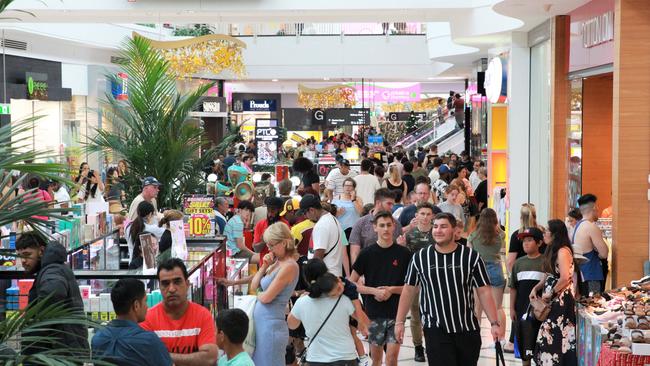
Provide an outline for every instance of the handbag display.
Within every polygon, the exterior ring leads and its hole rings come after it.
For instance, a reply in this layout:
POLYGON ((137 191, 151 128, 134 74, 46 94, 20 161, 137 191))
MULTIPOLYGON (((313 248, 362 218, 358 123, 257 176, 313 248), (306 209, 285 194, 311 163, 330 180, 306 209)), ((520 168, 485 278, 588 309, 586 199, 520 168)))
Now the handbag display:
POLYGON ((535 318, 541 322, 543 322, 547 319, 551 309, 550 303, 548 303, 540 297, 536 297, 529 302, 533 310, 533 315, 534 313, 535 318))

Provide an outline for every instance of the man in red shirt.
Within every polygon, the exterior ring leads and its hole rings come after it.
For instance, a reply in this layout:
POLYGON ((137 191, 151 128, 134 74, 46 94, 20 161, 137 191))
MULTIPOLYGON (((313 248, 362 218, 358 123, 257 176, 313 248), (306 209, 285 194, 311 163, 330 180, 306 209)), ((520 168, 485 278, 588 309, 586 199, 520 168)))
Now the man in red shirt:
POLYGON ((155 332, 165 345, 173 361, 176 366, 193 365, 215 365, 218 357, 218 348, 216 342, 216 332, 215 323, 209 311, 204 307, 188 300, 187 296, 189 285, 187 269, 183 261, 177 258, 171 258, 160 264, 158 268, 158 278, 163 298, 163 302, 149 309, 147 313, 145 321, 139 324, 143 329, 155 332))
POLYGON ((253 248, 256 252, 260 251, 260 258, 263 258, 269 251, 262 238, 265 230, 271 225, 279 221, 283 222, 288 225, 290 225, 288 221, 287 221, 279 215, 283 209, 284 201, 278 197, 266 197, 265 204, 267 207, 267 214, 266 218, 258 222, 254 227, 253 248))

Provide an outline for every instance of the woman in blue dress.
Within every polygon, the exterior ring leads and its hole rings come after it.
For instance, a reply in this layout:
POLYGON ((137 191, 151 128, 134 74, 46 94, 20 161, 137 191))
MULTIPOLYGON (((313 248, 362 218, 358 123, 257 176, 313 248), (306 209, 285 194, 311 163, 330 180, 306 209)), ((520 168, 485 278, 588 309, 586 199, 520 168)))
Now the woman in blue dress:
POLYGON ((264 258, 259 270, 254 276, 251 286, 258 294, 256 305, 254 311, 255 338, 256 342, 253 360, 256 366, 285 366, 285 354, 289 336, 285 315, 287 304, 293 292, 299 277, 299 271, 295 256, 296 252, 294 241, 288 226, 280 221, 268 227, 263 235, 263 239, 270 251, 264 258))

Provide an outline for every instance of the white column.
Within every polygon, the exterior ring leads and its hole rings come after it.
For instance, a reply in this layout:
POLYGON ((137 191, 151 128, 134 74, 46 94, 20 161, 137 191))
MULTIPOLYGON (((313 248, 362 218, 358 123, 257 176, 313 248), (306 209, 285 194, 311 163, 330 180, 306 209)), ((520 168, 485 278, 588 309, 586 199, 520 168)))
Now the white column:
POLYGON ((521 205, 529 201, 529 186, 538 182, 529 182, 529 166, 530 152, 529 148, 530 74, 530 52, 527 42, 527 33, 519 32, 513 32, 509 61, 508 84, 508 176, 509 198, 509 222, 508 235, 519 226, 519 214, 521 205))

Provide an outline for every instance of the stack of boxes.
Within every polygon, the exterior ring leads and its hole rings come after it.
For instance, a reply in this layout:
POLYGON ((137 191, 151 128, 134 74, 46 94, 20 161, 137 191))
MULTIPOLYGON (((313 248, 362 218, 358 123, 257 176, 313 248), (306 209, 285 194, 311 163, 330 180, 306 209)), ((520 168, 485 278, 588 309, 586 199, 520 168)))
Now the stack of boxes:
POLYGON ((17 280, 12 281, 12 287, 6 288, 6 303, 5 307, 6 311, 6 317, 8 318, 12 316, 20 310, 23 310, 28 304, 28 300, 29 292, 33 284, 33 280, 29 279, 25 279, 23 280, 17 280))

